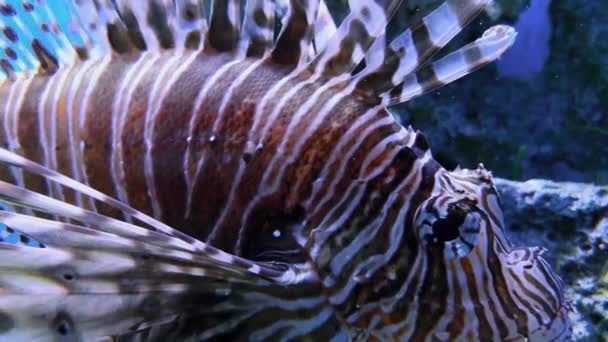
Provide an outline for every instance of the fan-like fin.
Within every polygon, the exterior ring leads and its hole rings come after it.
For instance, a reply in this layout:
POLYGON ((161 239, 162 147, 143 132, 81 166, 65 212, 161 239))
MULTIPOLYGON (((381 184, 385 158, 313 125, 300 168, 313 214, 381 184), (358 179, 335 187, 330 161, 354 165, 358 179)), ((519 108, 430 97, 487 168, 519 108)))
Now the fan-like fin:
MULTIPOLYGON (((187 328, 177 334, 173 330, 162 332, 167 336, 185 337, 197 332, 210 337, 230 330, 237 326, 257 317, 254 313, 263 309, 272 310, 285 298, 290 298, 289 285, 299 286, 310 269, 302 265, 287 266, 253 262, 224 252, 199 241, 187 241, 173 237, 178 235, 169 226, 156 231, 107 217, 5 182, 0 182, 0 198, 9 203, 51 213, 53 217, 69 217, 88 226, 8 212, 0 209, 0 223, 15 232, 39 242, 38 248, 0 243, 0 340, 50 340, 54 339, 95 340, 104 336, 131 334, 152 328, 157 334, 165 324, 188 324, 187 328)), ((35 163, 2 150, 0 162, 32 172, 96 197, 108 204, 115 200, 98 196, 93 190, 66 177, 55 173, 35 163)), ((321 298, 315 297, 313 303, 322 303, 321 298)), ((127 207, 136 217, 138 213, 127 207)))
POLYGON ((349 4, 351 12, 338 28, 336 34, 331 38, 326 47, 308 66, 313 73, 329 78, 350 73, 361 61, 372 44, 384 31, 385 27, 401 2, 401 0, 387 0, 365 1, 350 0, 349 4))
POLYGON ((448 0, 416 24, 399 35, 385 48, 384 43, 384 36, 380 37, 366 57, 367 64, 365 69, 356 75, 357 83, 355 90, 371 97, 375 96, 380 97, 403 81, 406 76, 421 66, 434 54, 446 45, 469 22, 480 13, 487 4, 489 0, 448 0))
POLYGON ((240 0, 213 0, 210 18, 210 26, 207 32, 206 43, 206 47, 214 49, 221 52, 235 51, 238 47, 240 28, 240 0))
POLYGON ((272 61, 278 64, 298 66, 303 64, 307 60, 311 45, 313 27, 319 6, 319 0, 289 0, 289 2, 286 15, 282 19, 282 28, 271 54, 272 61))
POLYGON ((501 56, 514 42, 516 37, 516 33, 514 29, 508 26, 502 25, 498 25, 487 30, 480 38, 475 41, 429 65, 425 66, 417 71, 409 74, 402 83, 393 89, 382 98, 385 105, 391 105, 404 102, 456 80, 470 73, 478 68, 495 60, 501 56))
POLYGON ((35 248, 0 243, 0 314, 3 324, 0 336, 1 340, 48 340, 52 338, 74 338, 87 341, 110 335, 118 335, 128 333, 173 320, 178 316, 199 315, 214 312, 227 313, 240 310, 230 303, 239 301, 239 295, 244 288, 272 285, 272 281, 267 280, 239 265, 214 263, 187 253, 181 255, 129 240, 121 240, 111 235, 101 236, 82 227, 66 225, 65 229, 55 230, 52 224, 45 224, 44 220, 24 217, 13 219, 3 216, 9 224, 19 224, 23 227, 37 227, 39 239, 54 235, 48 242, 60 242, 64 234, 67 238, 58 246, 35 248))
POLYGON ((239 49, 242 55, 250 57, 259 57, 265 55, 272 47, 274 36, 275 0, 248 0, 246 4, 244 20, 239 49))
POLYGON ((44 166, 27 159, 13 152, 0 148, 0 163, 14 166, 20 168, 29 173, 35 174, 72 189, 75 191, 104 203, 123 212, 127 215, 136 219, 144 223, 153 229, 168 235, 176 237, 189 243, 196 243, 196 240, 180 232, 175 230, 163 223, 158 221, 151 217, 140 212, 117 200, 74 180, 44 166))
POLYGON ((153 230, 144 228, 77 207, 71 204, 4 182, 0 181, 0 196, 5 202, 19 206, 34 209, 72 219, 89 225, 98 230, 159 246, 196 253, 206 253, 213 254, 216 260, 230 263, 236 262, 251 268, 257 273, 284 283, 289 283, 297 276, 295 270, 277 270, 271 266, 255 265, 244 259, 231 255, 195 239, 151 218, 122 203, 83 184, 15 154, 4 149, 0 149, 0 163, 11 165, 46 178, 52 181, 71 188, 76 191, 99 200, 108 205, 123 211, 133 217, 149 225, 153 230))

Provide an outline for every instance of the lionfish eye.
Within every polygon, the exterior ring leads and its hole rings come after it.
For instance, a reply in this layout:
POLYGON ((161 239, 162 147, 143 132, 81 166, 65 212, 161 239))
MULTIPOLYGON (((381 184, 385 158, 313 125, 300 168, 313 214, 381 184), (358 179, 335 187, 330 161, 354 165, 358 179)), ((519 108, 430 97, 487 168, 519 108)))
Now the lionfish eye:
POLYGON ((466 256, 474 248, 477 243, 480 230, 480 224, 481 218, 474 204, 470 201, 465 199, 449 205, 446 216, 439 218, 433 222, 429 230, 427 227, 424 238, 430 245, 438 245, 443 246, 444 257, 453 258, 458 258, 466 256))

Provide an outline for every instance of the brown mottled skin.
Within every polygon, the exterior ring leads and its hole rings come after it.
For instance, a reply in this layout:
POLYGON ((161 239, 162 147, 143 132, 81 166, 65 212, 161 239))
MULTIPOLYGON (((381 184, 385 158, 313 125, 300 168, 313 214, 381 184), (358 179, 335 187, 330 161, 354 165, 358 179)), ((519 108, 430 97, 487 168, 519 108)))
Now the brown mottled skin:
MULTIPOLYGON (((208 242, 231 252, 236 246, 236 238, 244 208, 255 195, 267 164, 277 153, 281 153, 281 162, 290 156, 294 140, 290 140, 284 151, 276 151, 277 147, 294 113, 320 84, 316 83, 303 87, 286 105, 270 129, 268 137, 252 150, 245 139, 252 125, 255 107, 263 94, 290 71, 268 62, 257 67, 234 92, 216 131, 211 131, 223 96, 234 79, 254 60, 249 60, 232 68, 221 77, 209 91, 198 112, 191 141, 190 172, 195 172, 198 158, 206 158, 205 164, 194 182, 191 217, 184 219, 187 194, 183 164, 193 103, 204 83, 219 67, 234 58, 227 54, 211 54, 198 57, 178 79, 165 97, 154 123, 152 156, 158 200, 162 211, 162 220, 201 240, 205 240, 224 206, 239 164, 246 163, 243 180, 234 199, 236 203, 218 234, 208 242)), ((304 147, 301 154, 287 169, 278 192, 263 198, 245 226, 245 231, 263 226, 259 221, 280 215, 280 221, 290 221, 297 210, 302 215, 302 200, 311 195, 312 185, 337 141, 356 118, 368 109, 370 105, 349 95, 339 102, 304 147)), ((78 132, 76 124, 74 134, 84 142, 84 160, 89 183, 92 187, 116 197, 110 167, 112 144, 112 109, 115 91, 132 60, 121 56, 116 56, 100 77, 88 102, 84 130, 78 132)), ((151 204, 144 176, 144 122, 150 89, 158 71, 153 68, 142 77, 132 96, 122 137, 126 191, 130 205, 146 213, 151 213, 151 204)), ((38 101, 50 77, 40 75, 30 84, 19 117, 19 141, 22 148, 18 152, 35 161, 46 163, 40 141, 38 115, 38 101)), ((376 133, 366 138, 362 147, 349 162, 345 175, 338 184, 337 193, 346 189, 371 147, 378 143, 386 133, 400 129, 396 124, 379 128, 376 133)), ((70 79, 63 84, 57 118, 57 160, 61 161, 59 170, 73 177, 67 163, 65 107, 62 97, 68 92, 70 79)), ((317 112, 336 90, 327 90, 295 129, 296 137, 307 128, 311 121, 311 113, 317 112)), ((48 193, 46 182, 38 176, 26 176, 26 185, 31 189, 48 193)), ((289 85, 285 85, 264 110, 265 116, 274 108, 289 85)), ((96 203, 101 213, 120 217, 117 212, 96 203)), ((80 108, 80 101, 75 101, 73 110, 76 116, 80 108)), ((10 90, 4 85, 0 90, 4 99, 10 90)), ((330 169, 330 176, 335 177, 337 165, 330 169)), ((366 122, 355 132, 360 132, 369 126, 366 122)), ((244 245, 241 255, 251 256, 244 245)), ((73 196, 64 191, 68 201, 73 201, 73 196)), ((77 100, 82 99, 82 91, 78 90, 77 100)), ((154 63, 160 66, 166 56, 154 63)), ((383 110, 376 115, 390 115, 383 110)), ((314 224, 317 219, 311 216, 310 221, 314 224)), ((358 137, 354 134, 349 140, 353 141, 358 137)), ((260 127, 266 123, 263 116, 260 127)), ((277 168, 270 171, 276 175, 277 168)))

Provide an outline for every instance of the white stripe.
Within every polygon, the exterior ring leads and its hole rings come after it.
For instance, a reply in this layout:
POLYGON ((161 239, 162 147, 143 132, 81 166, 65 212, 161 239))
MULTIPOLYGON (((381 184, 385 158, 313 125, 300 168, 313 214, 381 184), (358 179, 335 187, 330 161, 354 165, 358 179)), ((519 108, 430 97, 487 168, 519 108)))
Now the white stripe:
POLYGON ((449 333, 447 327, 453 320, 456 308, 459 303, 455 303, 455 289, 453 280, 454 272, 452 265, 455 260, 446 260, 445 264, 446 276, 446 284, 448 291, 446 298, 446 303, 445 312, 437 320, 433 328, 429 332, 425 339, 425 342, 433 342, 439 340, 448 341, 448 338, 453 338, 449 333), (445 339, 443 339, 443 335, 447 335, 445 339))
MULTIPOLYGON (((343 150, 347 147, 353 147, 351 146, 346 146, 347 143, 351 142, 353 137, 359 137, 360 142, 362 134, 356 134, 363 125, 371 125, 372 121, 383 107, 377 106, 368 110, 364 113, 356 118, 355 121, 350 124, 346 132, 340 136, 336 144, 333 145, 332 151, 329 152, 329 156, 317 178, 313 184, 311 194, 305 203, 305 207, 308 208, 312 205, 312 201, 316 198, 316 194, 321 190, 325 191, 326 188, 322 186, 324 181, 329 181, 334 182, 338 180, 335 176, 331 180, 327 178, 330 169, 336 161, 344 162, 342 154, 343 150)), ((299 180, 294 187, 296 193, 298 193, 302 182, 299 180)))
MULTIPOLYGON (((46 80, 45 87, 39 99, 37 99, 38 103, 37 110, 37 117, 39 129, 39 146, 43 151, 42 161, 39 162, 49 168, 56 170, 55 165, 52 165, 51 158, 50 143, 45 128, 45 124, 47 121, 47 115, 53 115, 54 113, 47 112, 47 104, 52 105, 47 103, 51 92, 57 88, 55 84, 58 78, 61 78, 62 72, 58 71, 52 75, 46 80)), ((58 198, 55 193, 57 189, 56 185, 52 184, 48 178, 45 181, 47 187, 48 195, 51 197, 58 198)), ((50 116, 49 120, 55 120, 54 116, 50 116)))
MULTIPOLYGON (((387 213, 394 205, 399 195, 404 195, 403 188, 407 186, 415 176, 416 187, 405 194, 404 199, 406 205, 402 205, 396 220, 397 224, 393 224, 391 228, 391 243, 386 253, 372 256, 358 264, 349 277, 353 281, 349 281, 344 288, 330 298, 330 301, 334 304, 338 304, 343 302, 351 292, 357 280, 366 281, 372 276, 374 271, 386 264, 395 252, 401 241, 404 231, 404 218, 409 208, 409 202, 416 191, 415 190, 419 185, 421 178, 421 169, 430 158, 428 153, 424 159, 418 159, 412 167, 412 171, 408 175, 395 189, 390 195, 383 207, 382 214, 375 220, 382 220, 378 223, 384 227, 387 213), (364 269, 374 262, 376 263, 364 274, 362 274, 364 269)), ((347 252, 348 256, 340 255, 349 248, 346 248, 336 255, 332 261, 332 269, 336 275, 341 274, 340 270, 341 266, 336 264, 339 262, 343 264, 349 261, 355 254, 354 250, 347 252), (338 270, 333 268, 338 266, 338 270)), ((371 228, 367 227, 352 241, 351 246, 356 247, 358 251, 368 244, 374 236, 368 236, 367 240, 360 243, 356 243, 360 236, 371 228)))
POLYGON ((178 79, 199 55, 196 53, 189 53, 191 54, 185 59, 183 54, 178 54, 167 61, 165 60, 148 98, 147 110, 145 115, 144 138, 145 146, 144 171, 148 194, 150 198, 153 211, 153 216, 158 219, 162 217, 162 211, 156 190, 153 161, 152 156, 154 125, 156 121, 156 117, 159 113, 164 99, 171 88, 178 79), (173 68, 177 63, 181 63, 177 68, 173 68), (166 80, 168 71, 172 72, 166 80))
MULTIPOLYGON (((331 268, 335 276, 336 275, 340 275, 345 264, 349 262, 353 257, 377 235, 378 231, 382 226, 382 224, 387 213, 387 209, 392 206, 398 194, 397 190, 403 185, 403 183, 391 192, 383 206, 381 215, 375 217, 373 222, 372 222, 365 228, 359 232, 347 247, 340 251, 334 251, 333 257, 331 263, 331 268)), ((385 165, 377 167, 375 171, 379 174, 385 171, 390 164, 394 156, 399 153, 400 147, 391 149, 389 157, 388 155, 385 159, 389 161, 385 165)), ((381 150, 378 155, 386 150, 386 144, 387 144, 398 139, 397 134, 393 134, 385 139, 375 147, 381 146, 381 150)), ((365 171, 366 167, 362 167, 360 171, 365 171)), ((370 194, 371 197, 378 193, 370 194)), ((370 158, 371 161, 376 158, 370 158)))
POLYGON ((128 195, 125 182, 125 170, 122 140, 122 136, 128 114, 131 101, 134 93, 147 71, 154 66, 155 62, 159 59, 159 55, 155 53, 146 51, 135 61, 131 62, 126 71, 123 71, 124 75, 114 94, 112 109, 112 139, 111 174, 115 187, 115 191, 119 200, 124 203, 129 203, 128 195))
MULTIPOLYGON (((4 120, 4 128, 6 135, 9 150, 17 152, 21 149, 18 137, 18 121, 25 94, 27 91, 32 80, 31 78, 28 79, 18 80, 11 83, 9 95, 5 105, 3 118, 4 120), (18 91, 19 95, 15 95, 18 91)), ((13 168, 9 168, 14 178, 16 184, 21 187, 24 187, 23 172, 21 169, 13 168)))
MULTIPOLYGON (((489 303, 494 298, 490 298, 482 281, 483 274, 485 273, 489 279, 490 276, 489 271, 483 268, 483 264, 480 258, 479 252, 474 252, 468 254, 467 258, 470 262, 472 267, 473 275, 472 275, 475 280, 475 285, 478 296, 478 301, 477 305, 481 306, 484 317, 485 317, 492 332, 492 340, 497 341, 501 339, 495 319, 494 313, 491 309, 489 303)), ((479 239, 485 241, 487 238, 483 228, 480 233, 479 239)), ((500 303, 494 301, 494 307, 499 307, 500 303)), ((487 336, 483 337, 487 339, 487 336)))
MULTIPOLYGON (((60 74, 60 79, 55 87, 53 96, 52 98, 50 116, 48 119, 50 125, 49 130, 50 135, 49 144, 50 155, 49 163, 51 169, 57 170, 58 167, 57 162, 57 112, 60 99, 63 94, 64 85, 70 74, 73 69, 73 66, 69 66, 57 72, 60 74)), ((55 183, 51 183, 55 190, 57 199, 64 200, 64 197, 62 189, 60 185, 55 183)))
MULTIPOLYGON (((80 175, 82 176, 81 181, 84 185, 89 186, 88 177, 84 160, 84 141, 81 134, 85 132, 86 117, 89 101, 94 89, 98 85, 98 81, 101 76, 108 67, 111 61, 112 57, 111 55, 107 56, 97 64, 97 68, 93 72, 91 76, 88 80, 88 85, 84 95, 81 100, 80 109, 78 116, 78 137, 77 137, 79 146, 78 153, 78 159, 80 166, 80 175)), ((94 200, 89 198, 90 206, 94 212, 96 210, 96 206, 94 200)))
MULTIPOLYGON (((71 162, 72 171, 70 177, 81 183, 82 181, 82 176, 79 170, 79 158, 76 151, 77 147, 75 143, 76 139, 76 133, 74 129, 75 116, 74 115, 74 105, 78 91, 82 86, 86 86, 82 82, 85 75, 88 75, 89 71, 97 66, 100 60, 86 60, 79 68, 77 73, 71 83, 66 96, 66 114, 68 137, 68 155, 71 162)), ((75 190, 75 202, 77 206, 84 207, 82 200, 82 194, 75 190)))
MULTIPOLYGON (((391 117, 385 117, 376 121, 365 129, 362 133, 357 136, 357 140, 351 145, 349 149, 340 160, 340 166, 337 172, 334 176, 331 185, 326 188, 324 197, 320 200, 316 202, 316 206, 311 211, 313 217, 320 209, 325 207, 327 202, 331 200, 335 193, 335 188, 339 182, 344 172, 347 165, 353 156, 358 150, 363 143, 369 136, 373 132, 383 126, 393 125, 394 121, 391 117)), ((315 198, 314 194, 312 198, 315 198)))
POLYGON ((190 119, 189 126, 186 150, 185 151, 183 168, 187 187, 187 196, 185 218, 189 218, 192 208, 192 199, 194 182, 195 180, 194 175, 191 175, 189 171, 189 164, 195 161, 190 161, 190 156, 192 152, 191 139, 192 141, 194 127, 198 120, 199 116, 200 107, 206 98, 209 91, 216 83, 220 78, 224 74, 232 67, 244 61, 239 59, 235 59, 225 64, 213 73, 206 81, 194 102, 192 113, 193 113, 190 119))
MULTIPOLYGON (((259 129, 260 121, 265 111, 264 110, 267 104, 275 98, 275 94, 287 83, 298 75, 298 71, 293 71, 281 79, 272 86, 262 97, 256 106, 253 119, 253 122, 247 136, 247 142, 254 141, 256 133, 259 129)), ((234 196, 242 181, 242 177, 245 172, 245 164, 242 160, 235 175, 228 197, 227 204, 223 210, 221 216, 223 216, 231 210, 234 196)), ((272 111, 264 127, 259 135, 258 146, 262 146, 265 137, 269 129, 271 121, 274 121, 280 110, 284 105, 288 97, 293 96, 294 92, 292 94, 287 96, 287 94, 281 97, 281 101, 273 107, 272 111)), ((237 247, 238 249, 240 239, 243 233, 243 219, 247 217, 249 213, 247 211, 243 213, 239 235, 237 239, 237 247)), ((290 90, 300 86, 300 84, 298 84, 290 88, 290 90)), ((307 81, 301 82, 306 83, 307 81)))
POLYGON ((354 84, 331 96, 318 112, 312 113, 309 112, 318 102, 319 97, 324 93, 330 90, 334 86, 344 81, 344 78, 335 78, 328 81, 321 86, 303 103, 293 115, 277 149, 279 153, 275 154, 267 167, 260 183, 264 188, 269 181, 273 181, 269 187, 260 191, 264 194, 271 193, 277 191, 279 184, 288 165, 298 157, 303 146, 314 133, 331 110, 345 97, 351 94, 354 87, 354 84), (294 131, 307 114, 312 115, 314 119, 306 128, 305 132, 297 138, 294 149, 290 152, 285 151, 287 143, 294 138, 294 131), (269 180, 276 163, 287 154, 287 160, 282 162, 279 172, 273 180, 269 180))
MULTIPOLYGON (((340 79, 332 79, 316 90, 298 109, 292 116, 288 126, 282 137, 281 141, 277 149, 280 153, 276 153, 266 167, 264 173, 258 186, 258 193, 245 209, 242 219, 242 227, 244 227, 243 223, 258 203, 262 197, 275 191, 278 185, 287 162, 283 162, 280 175, 276 177, 274 183, 269 187, 265 186, 268 181, 274 166, 280 158, 285 156, 284 146, 293 136, 293 131, 301 120, 310 110, 316 103, 320 95, 332 86, 338 83, 340 79)), ((284 96, 273 112, 278 114, 282 107, 292 95, 296 94, 300 87, 298 87, 313 81, 310 79, 293 87, 289 93, 289 96, 284 96)), ((244 236, 244 230, 241 228, 237 242, 237 251, 240 247, 244 236)), ((328 107, 325 114, 336 104, 338 100, 332 101, 336 96, 334 96, 327 102, 331 102, 330 106, 324 105, 324 108, 328 107)), ((270 122, 267 122, 266 127, 269 127, 270 122)))
POLYGON ((411 185, 407 192, 401 191, 404 201, 402 206, 395 221, 396 223, 392 225, 390 233, 390 245, 383 254, 378 254, 370 257, 359 265, 358 270, 355 274, 359 274, 365 267, 369 267, 364 276, 366 278, 371 278, 377 270, 388 263, 396 252, 405 231, 405 217, 410 208, 411 200, 419 187, 422 179, 422 168, 430 159, 430 154, 425 154, 425 156, 416 160, 410 172, 404 181, 399 185, 399 189, 411 185))
POLYGON ((443 4, 422 19, 422 21, 425 25, 429 34, 429 38, 432 44, 436 46, 444 46, 446 39, 446 32, 451 32, 456 31, 457 33, 460 29, 459 19, 456 14, 452 12, 450 4, 444 2, 443 4))
POLYGON ((358 182, 352 182, 349 186, 338 203, 327 213, 320 224, 316 227, 312 238, 313 244, 310 248, 309 254, 312 260, 317 260, 321 248, 325 243, 327 239, 339 229, 343 228, 343 223, 350 217, 352 212, 356 209, 356 206, 360 201, 365 191, 365 184, 358 182), (343 205, 348 205, 342 213, 334 222, 328 222, 343 205), (356 189, 357 192, 350 203, 346 203, 347 200, 356 189))
MULTIPOLYGON (((218 116, 214 121, 212 129, 212 134, 215 134, 218 128, 219 124, 223 121, 226 109, 226 108, 232 99, 234 92, 247 78, 250 74, 266 61, 265 59, 260 59, 248 66, 230 85, 222 99, 218 112, 218 116)), ((222 225, 225 219, 234 197, 235 193, 235 185, 237 185, 240 177, 235 177, 233 180, 230 191, 221 213, 215 223, 214 226, 208 236, 208 240, 212 241, 215 237, 219 229, 222 225)), ((202 162, 197 168, 195 179, 197 178, 200 171, 204 166, 202 162)), ((240 160, 239 169, 237 170, 237 174, 244 167, 242 159, 240 160)))

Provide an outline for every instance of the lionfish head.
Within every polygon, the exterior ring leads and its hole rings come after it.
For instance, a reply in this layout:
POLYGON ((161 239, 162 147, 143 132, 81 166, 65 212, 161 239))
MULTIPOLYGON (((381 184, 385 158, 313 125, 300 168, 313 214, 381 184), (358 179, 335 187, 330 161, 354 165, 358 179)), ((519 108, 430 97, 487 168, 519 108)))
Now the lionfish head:
POLYGON ((479 329, 496 330, 500 336, 508 336, 514 340, 519 340, 523 337, 533 341, 566 340, 572 331, 567 315, 571 310, 570 303, 566 300, 563 281, 552 271, 550 264, 542 257, 545 249, 538 247, 514 247, 506 237, 502 212, 497 191, 493 184, 491 174, 481 166, 477 170, 457 169, 452 172, 441 170, 435 175, 436 180, 432 195, 419 206, 414 217, 414 227, 418 241, 430 255, 443 259, 448 289, 446 315, 464 315, 464 322, 476 321, 479 329))

